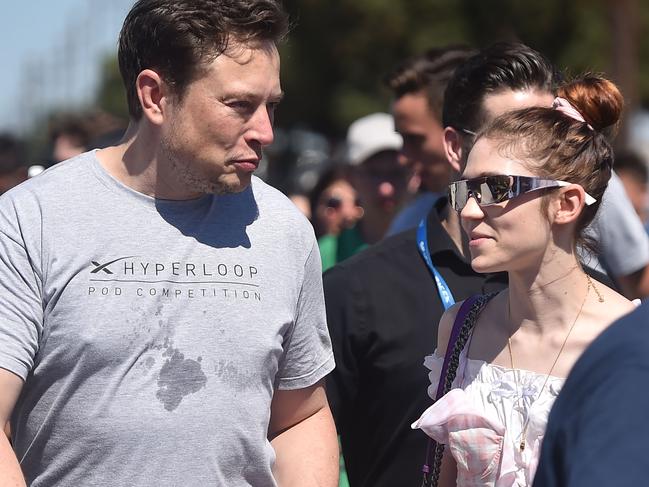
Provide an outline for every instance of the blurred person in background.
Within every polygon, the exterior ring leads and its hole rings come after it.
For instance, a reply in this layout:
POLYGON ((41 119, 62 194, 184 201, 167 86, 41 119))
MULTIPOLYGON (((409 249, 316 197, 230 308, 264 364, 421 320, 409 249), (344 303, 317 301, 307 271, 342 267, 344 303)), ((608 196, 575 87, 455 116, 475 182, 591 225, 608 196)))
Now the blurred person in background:
MULTIPOLYGON (((410 425, 429 404, 426 388, 428 384, 427 374, 422 364, 423 358, 433 350, 436 342, 437 324, 445 308, 427 266, 419 252, 417 230, 413 229, 385 239, 335 266, 324 274, 324 280, 327 315, 337 366, 328 379, 327 391, 338 428, 350 485, 354 487, 386 487, 419 485, 427 441, 426 436, 410 429, 410 425)), ((448 212, 447 198, 442 196, 427 215, 426 242, 435 265, 456 297, 461 298, 476 293, 501 289, 504 285, 503 277, 480 275, 474 272, 446 230, 445 223, 448 212)), ((438 50, 440 56, 455 61, 441 64, 436 76, 430 76, 430 96, 442 103, 445 86, 442 80, 449 80, 455 68, 474 52, 465 48, 450 48, 438 50)), ((424 144, 425 134, 414 141, 424 144)))
POLYGON ((49 133, 49 139, 51 147, 51 160, 53 164, 66 160, 83 153, 88 149, 91 136, 85 115, 68 113, 58 115, 50 122, 49 133))
POLYGON ((627 195, 640 219, 646 226, 649 222, 649 216, 648 212, 649 198, 648 186, 649 180, 649 171, 645 162, 640 155, 630 151, 619 151, 615 157, 615 170, 619 177, 623 185, 627 195))
POLYGON ((11 419, 13 448, 0 433, 0 485, 132 485, 334 487, 338 479, 338 443, 324 389, 324 378, 334 367, 323 301, 320 257, 312 227, 284 195, 255 176, 264 148, 273 143, 274 112, 282 97, 278 44, 288 32, 288 17, 276 0, 138 0, 129 11, 120 34, 118 60, 127 95, 130 124, 120 144, 70 158, 0 197, 0 425, 11 419))
POLYGON ((312 208, 309 196, 302 193, 293 192, 286 195, 289 199, 308 220, 312 221, 312 208))
POLYGON ((359 228, 363 241, 368 244, 376 243, 383 238, 391 222, 405 198, 410 171, 398 162, 398 154, 403 144, 401 136, 396 132, 393 117, 386 113, 375 113, 363 117, 355 121, 349 126, 346 137, 347 153, 347 163, 354 167, 353 183, 365 213, 359 228))
POLYGON ((28 173, 29 169, 25 161, 25 151, 22 142, 16 137, 10 134, 4 133, 0 135, 0 195, 17 185, 28 179, 28 173))
POLYGON ((437 199, 446 193, 447 186, 450 181, 452 170, 446 158, 443 145, 444 133, 442 122, 442 107, 444 90, 458 58, 462 59, 469 52, 468 48, 458 47, 453 49, 435 48, 408 59, 396 67, 385 78, 385 83, 393 94, 392 111, 395 121, 395 128, 403 139, 403 144, 399 157, 400 162, 412 169, 419 183, 414 201, 410 202, 396 215, 386 235, 392 235, 415 227, 428 213, 437 199))
POLYGON ((311 199, 311 208, 313 208, 313 223, 318 241, 324 271, 367 246, 361 237, 357 224, 363 216, 364 212, 355 189, 352 185, 351 168, 343 166, 334 166, 323 173, 312 192, 311 199))

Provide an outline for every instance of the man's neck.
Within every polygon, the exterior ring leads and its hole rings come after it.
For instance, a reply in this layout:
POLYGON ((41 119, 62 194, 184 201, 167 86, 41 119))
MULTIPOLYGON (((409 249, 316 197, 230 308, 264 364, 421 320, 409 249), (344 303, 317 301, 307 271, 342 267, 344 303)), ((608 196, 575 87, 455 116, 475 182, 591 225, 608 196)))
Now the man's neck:
POLYGON ((132 122, 122 140, 117 146, 108 147, 97 152, 97 157, 104 168, 108 173, 123 184, 136 191, 149 196, 162 199, 181 200, 191 199, 201 196, 190 192, 185 186, 179 186, 178 180, 171 175, 168 170, 169 164, 160 164, 159 154, 154 148, 159 145, 158 136, 145 126, 132 122))
POLYGON ((455 245, 457 250, 465 257, 469 257, 468 242, 461 227, 458 213, 452 209, 450 205, 446 205, 440 217, 440 222, 455 245))

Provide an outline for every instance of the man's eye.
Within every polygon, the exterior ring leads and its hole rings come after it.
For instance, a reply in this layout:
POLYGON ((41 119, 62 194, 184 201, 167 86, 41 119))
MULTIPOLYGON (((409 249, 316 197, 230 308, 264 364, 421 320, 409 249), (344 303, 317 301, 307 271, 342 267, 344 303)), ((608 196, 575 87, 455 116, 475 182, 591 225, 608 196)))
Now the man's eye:
POLYGON ((233 101, 228 103, 228 106, 238 111, 249 111, 253 109, 253 106, 251 102, 245 101, 233 101))

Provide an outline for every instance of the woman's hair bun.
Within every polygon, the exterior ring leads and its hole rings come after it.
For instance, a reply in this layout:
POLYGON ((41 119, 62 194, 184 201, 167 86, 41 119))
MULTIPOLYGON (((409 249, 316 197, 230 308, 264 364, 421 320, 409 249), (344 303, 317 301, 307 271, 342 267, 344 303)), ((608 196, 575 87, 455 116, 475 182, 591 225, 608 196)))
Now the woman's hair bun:
POLYGON ((584 118, 595 130, 601 131, 618 123, 623 109, 624 101, 622 94, 614 83, 600 75, 588 73, 566 83, 559 88, 558 95, 568 100, 581 114, 584 118))

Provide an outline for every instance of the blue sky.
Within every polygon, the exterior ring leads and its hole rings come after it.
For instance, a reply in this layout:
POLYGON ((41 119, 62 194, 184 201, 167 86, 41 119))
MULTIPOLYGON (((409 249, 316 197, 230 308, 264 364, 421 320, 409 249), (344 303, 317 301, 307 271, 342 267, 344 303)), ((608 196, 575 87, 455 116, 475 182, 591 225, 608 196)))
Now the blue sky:
POLYGON ((4 0, 2 6, 2 27, 0 31, 0 48, 2 68, 0 79, 0 131, 11 130, 19 132, 27 128, 36 112, 52 106, 79 107, 91 97, 97 80, 98 68, 104 55, 115 50, 116 42, 121 23, 134 0, 4 0))

